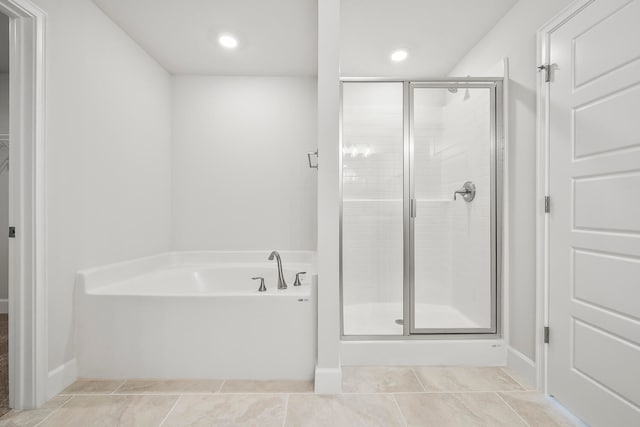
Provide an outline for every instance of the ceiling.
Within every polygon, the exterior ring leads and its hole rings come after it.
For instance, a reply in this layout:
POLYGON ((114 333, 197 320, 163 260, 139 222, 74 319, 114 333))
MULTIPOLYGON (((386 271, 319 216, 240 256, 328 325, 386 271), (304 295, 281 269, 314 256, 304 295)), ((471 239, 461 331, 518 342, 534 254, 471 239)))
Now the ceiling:
POLYGON ((341 75, 354 77, 373 76, 435 77, 445 76, 462 58, 500 19, 519 0, 342 0, 341 23, 341 75), (408 51, 408 58, 400 63, 393 63, 389 58, 392 51, 402 48, 408 51))
MULTIPOLYGON (((173 74, 246 75, 315 75, 317 67, 317 0, 92 0, 162 65, 173 74), (218 35, 224 32, 234 33, 239 39, 240 47, 234 51, 225 50, 216 43, 218 35)), ((444 76, 496 23, 518 0, 342 0, 341 31, 341 74, 345 76, 444 76), (390 51, 404 47, 409 53, 408 59, 400 64, 389 61, 390 51)))
POLYGON ((93 0, 96 4, 172 74, 258 75, 315 75, 317 66, 317 0, 110 0, 93 0), (241 46, 235 51, 224 50, 217 43, 217 36, 223 32, 230 32, 238 37, 241 46))

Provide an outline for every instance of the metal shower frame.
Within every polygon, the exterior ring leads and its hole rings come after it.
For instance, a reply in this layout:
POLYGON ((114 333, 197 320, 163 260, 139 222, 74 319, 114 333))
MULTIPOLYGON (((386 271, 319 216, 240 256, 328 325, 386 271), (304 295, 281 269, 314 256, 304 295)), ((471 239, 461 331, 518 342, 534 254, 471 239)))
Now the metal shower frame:
POLYGON ((477 78, 467 77, 465 78, 419 79, 387 78, 342 78, 340 84, 340 133, 339 137, 340 163, 339 167, 340 217, 339 223, 340 245, 340 319, 341 339, 353 341, 372 340, 443 339, 476 339, 481 338, 494 339, 502 335, 502 318, 501 314, 502 300, 502 219, 504 146, 503 123, 503 77, 489 77, 477 78), (413 93, 415 88, 486 88, 490 90, 490 152, 491 222, 490 233, 491 265, 491 323, 489 328, 415 328, 415 276, 415 264, 414 219, 411 212, 415 197, 413 124, 413 93), (343 83, 401 83, 403 87, 403 335, 344 335, 343 272, 343 147, 342 132, 343 110, 343 83))

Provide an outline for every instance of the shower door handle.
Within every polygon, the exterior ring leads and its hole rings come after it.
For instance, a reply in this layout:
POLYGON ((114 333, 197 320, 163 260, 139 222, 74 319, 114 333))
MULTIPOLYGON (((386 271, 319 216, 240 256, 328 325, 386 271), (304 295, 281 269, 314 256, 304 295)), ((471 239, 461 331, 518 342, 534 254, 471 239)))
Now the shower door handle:
POLYGON ((411 199, 410 202, 410 217, 412 218, 416 218, 417 214, 417 202, 415 199, 411 199))

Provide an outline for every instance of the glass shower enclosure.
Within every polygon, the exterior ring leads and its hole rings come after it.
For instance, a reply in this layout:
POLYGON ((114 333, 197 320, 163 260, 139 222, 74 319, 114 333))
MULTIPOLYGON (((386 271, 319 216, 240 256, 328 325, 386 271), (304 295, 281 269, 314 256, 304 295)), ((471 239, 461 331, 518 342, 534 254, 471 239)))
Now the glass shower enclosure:
POLYGON ((502 79, 468 79, 447 81, 343 81, 341 102, 342 196, 341 223, 341 275, 342 333, 344 337, 386 337, 433 334, 497 334, 499 326, 501 174, 502 157, 501 108, 502 79))

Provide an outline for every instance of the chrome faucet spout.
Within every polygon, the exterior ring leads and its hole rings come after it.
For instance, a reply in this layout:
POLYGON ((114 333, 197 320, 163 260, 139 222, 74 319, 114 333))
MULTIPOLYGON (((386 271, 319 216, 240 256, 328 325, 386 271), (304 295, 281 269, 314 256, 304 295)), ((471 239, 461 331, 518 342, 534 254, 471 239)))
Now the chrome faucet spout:
POLYGON ((272 251, 268 258, 270 260, 276 259, 278 272, 278 289, 287 289, 287 285, 283 274, 282 264, 280 254, 276 251, 272 251))

